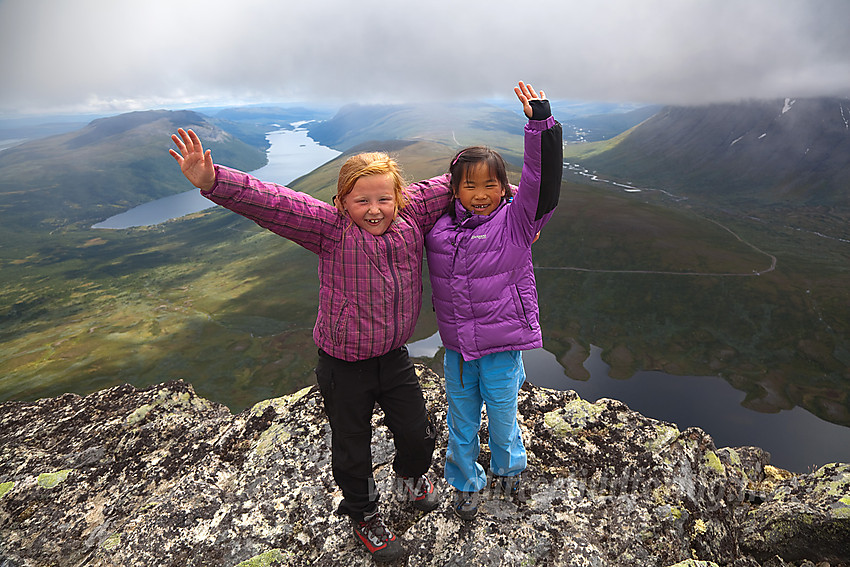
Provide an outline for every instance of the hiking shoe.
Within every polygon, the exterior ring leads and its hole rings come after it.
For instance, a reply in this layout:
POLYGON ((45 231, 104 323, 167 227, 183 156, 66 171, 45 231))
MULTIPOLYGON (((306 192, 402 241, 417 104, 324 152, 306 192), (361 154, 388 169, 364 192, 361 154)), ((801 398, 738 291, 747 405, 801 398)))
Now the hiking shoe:
POLYGON ((360 521, 352 520, 355 535, 366 547, 375 561, 391 561, 400 557, 403 552, 403 548, 397 538, 384 523, 378 511, 366 516, 360 521))
POLYGON ((453 510, 457 516, 464 520, 472 520, 477 514, 478 510, 479 492, 469 492, 457 490, 455 496, 455 500, 453 506, 453 510))
POLYGON ((439 504, 439 499, 438 494, 434 486, 426 476, 424 475, 417 477, 397 477, 397 494, 398 500, 410 502, 413 507, 424 512, 428 512, 436 508, 439 504))
POLYGON ((494 475, 491 484, 491 490, 493 493, 512 498, 522 503, 527 502, 527 495, 521 484, 521 475, 509 476, 504 476, 494 475))

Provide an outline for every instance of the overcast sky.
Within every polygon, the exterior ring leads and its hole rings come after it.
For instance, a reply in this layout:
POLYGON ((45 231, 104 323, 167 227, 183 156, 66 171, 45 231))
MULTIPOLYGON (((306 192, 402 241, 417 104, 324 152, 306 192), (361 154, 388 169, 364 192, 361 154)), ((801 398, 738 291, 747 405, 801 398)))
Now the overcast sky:
POLYGON ((116 111, 236 102, 326 100, 331 103, 477 99, 512 95, 511 88, 520 78, 545 91, 550 98, 567 100, 691 104, 757 98, 850 95, 850 0, 530 0, 64 0, 0 0, 0 114, 58 111, 116 111))

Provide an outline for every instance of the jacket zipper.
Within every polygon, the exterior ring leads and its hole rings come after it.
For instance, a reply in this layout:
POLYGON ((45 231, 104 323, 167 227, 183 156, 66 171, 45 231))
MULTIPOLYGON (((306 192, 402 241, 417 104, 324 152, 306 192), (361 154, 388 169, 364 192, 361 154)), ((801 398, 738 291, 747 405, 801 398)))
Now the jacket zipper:
POLYGON ((517 299, 519 303, 522 314, 523 320, 529 329, 533 331, 533 327, 527 313, 525 305, 523 301, 517 285, 513 284, 517 299))
MULTIPOLYGON (((388 263, 387 270, 390 274, 393 282, 394 293, 393 310, 394 319, 397 323, 401 323, 400 318, 400 309, 399 304, 400 300, 399 285, 397 271, 393 263, 393 248, 390 244, 386 250, 386 254, 388 263)), ((391 344, 396 344, 398 339, 398 335, 401 330, 402 324, 393 325, 395 331, 393 335, 391 344)))

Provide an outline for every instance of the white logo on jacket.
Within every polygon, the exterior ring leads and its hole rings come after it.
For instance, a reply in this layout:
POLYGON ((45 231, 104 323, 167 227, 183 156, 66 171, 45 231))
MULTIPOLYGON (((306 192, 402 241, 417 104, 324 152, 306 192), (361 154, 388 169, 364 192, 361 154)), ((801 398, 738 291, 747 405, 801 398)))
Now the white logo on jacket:
POLYGON ((488 235, 484 234, 479 234, 481 235, 475 235, 471 236, 471 239, 486 239, 488 235))

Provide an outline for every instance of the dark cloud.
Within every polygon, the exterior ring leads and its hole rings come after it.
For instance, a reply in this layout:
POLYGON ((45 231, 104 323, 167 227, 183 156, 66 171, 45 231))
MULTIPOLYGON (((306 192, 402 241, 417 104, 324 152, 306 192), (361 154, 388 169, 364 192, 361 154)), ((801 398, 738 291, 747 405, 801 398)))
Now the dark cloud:
POLYGON ((592 0, 521 3, 502 0, 468 1, 309 0, 295 3, 272 0, 187 0, 179 3, 168 0, 0 0, 0 113, 52 110, 118 110, 217 102, 287 100, 326 100, 332 102, 410 101, 508 96, 517 79, 529 80, 552 98, 686 104, 740 99, 850 94, 850 42, 845 27, 850 18, 850 3, 845 0, 592 0))

